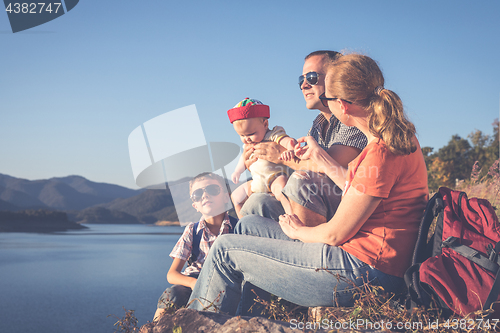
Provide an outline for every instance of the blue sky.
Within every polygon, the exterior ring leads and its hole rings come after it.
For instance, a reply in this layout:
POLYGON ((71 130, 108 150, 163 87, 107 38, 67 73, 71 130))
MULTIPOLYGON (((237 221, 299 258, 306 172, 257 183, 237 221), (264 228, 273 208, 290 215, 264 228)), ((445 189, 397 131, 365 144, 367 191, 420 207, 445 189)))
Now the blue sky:
POLYGON ((245 3, 233 1, 155 1, 82 0, 73 10, 57 19, 26 31, 12 34, 6 13, 0 15, 0 173, 31 180, 79 174, 93 181, 112 183, 135 188, 128 150, 128 136, 137 126, 168 111, 195 104, 206 140, 240 143, 227 118, 226 111, 246 96, 258 99, 271 106, 270 125, 282 125, 292 137, 304 136, 318 112, 307 110, 296 79, 301 74, 304 55, 319 49, 345 50, 365 53, 378 61, 385 75, 385 87, 399 93, 409 117, 416 125, 421 146, 443 147, 455 133, 464 137, 476 129, 491 135, 493 120, 499 117, 500 89, 500 19, 500 2, 495 0, 473 1, 315 1, 256 1, 245 3))

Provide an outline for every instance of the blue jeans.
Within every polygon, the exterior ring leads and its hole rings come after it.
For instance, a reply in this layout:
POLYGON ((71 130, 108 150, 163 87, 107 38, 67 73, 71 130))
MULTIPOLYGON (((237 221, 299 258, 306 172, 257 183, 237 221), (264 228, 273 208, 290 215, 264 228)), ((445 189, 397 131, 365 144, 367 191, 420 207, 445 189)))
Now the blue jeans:
POLYGON ((342 191, 330 178, 325 175, 309 171, 295 171, 289 178, 285 187, 282 192, 287 198, 312 211, 326 217, 327 222, 333 217, 341 200, 342 195, 342 191))
POLYGON ((281 230, 279 224, 272 220, 258 216, 246 216, 240 220, 236 231, 247 235, 230 234, 219 236, 211 248, 189 302, 193 301, 189 307, 198 310, 219 311, 234 315, 240 301, 242 282, 246 281, 270 293, 302 306, 352 306, 356 286, 360 286, 366 281, 380 285, 388 292, 401 292, 404 287, 404 279, 386 274, 366 264, 338 247, 317 243, 306 243, 290 240, 281 230))
POLYGON ((253 193, 249 197, 245 202, 240 212, 241 216, 252 215, 257 215, 270 218, 276 221, 279 221, 279 216, 285 213, 283 208, 280 202, 272 195, 268 193, 253 193))
MULTIPOLYGON (((293 173, 289 178, 285 187, 282 192, 287 198, 312 211, 324 216, 329 220, 332 218, 341 200, 342 190, 335 185, 327 176, 309 171, 299 171, 293 173)), ((279 201, 275 199, 273 195, 262 193, 253 193, 247 200, 239 213, 244 216, 253 214, 273 219, 278 222, 279 216, 285 213, 279 201)))

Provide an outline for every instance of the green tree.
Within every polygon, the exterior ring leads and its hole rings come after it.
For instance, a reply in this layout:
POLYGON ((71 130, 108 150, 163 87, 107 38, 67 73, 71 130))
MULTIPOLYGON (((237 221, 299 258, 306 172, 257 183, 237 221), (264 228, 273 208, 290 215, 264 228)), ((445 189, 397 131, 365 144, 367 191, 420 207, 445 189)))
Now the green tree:
POLYGON ((422 149, 428 172, 429 189, 433 191, 437 190, 440 186, 454 187, 457 180, 465 180, 470 178, 472 167, 477 160, 479 165, 482 169, 479 178, 486 176, 489 168, 495 161, 499 159, 499 122, 496 118, 493 124, 493 135, 485 135, 481 131, 477 130, 468 135, 468 140, 463 138, 458 135, 453 135, 448 144, 437 151, 433 153, 433 148, 429 147, 423 147, 422 149))
POLYGON ((439 187, 443 186, 452 187, 455 185, 455 180, 449 177, 452 166, 452 162, 446 161, 441 160, 438 156, 434 156, 427 165, 428 178, 428 182, 429 190, 436 191, 439 187))
POLYGON ((448 180, 445 186, 454 186, 456 180, 466 179, 470 176, 470 172, 475 161, 471 157, 471 151, 472 147, 467 139, 464 139, 458 135, 454 135, 445 147, 440 148, 436 154, 439 159, 445 163, 445 167, 440 170, 447 173, 446 176, 448 180))
POLYGON ((493 123, 492 122, 493 128, 493 135, 491 140, 490 145, 487 149, 488 149, 488 162, 487 160, 488 165, 490 165, 500 158, 500 148, 499 143, 500 145, 499 132, 499 119, 495 119, 493 123))
POLYGON ((492 136, 488 135, 484 135, 480 130, 477 130, 468 135, 468 137, 472 144, 472 148, 470 154, 472 159, 477 162, 482 169, 479 175, 479 180, 488 174, 488 169, 495 161, 499 159, 499 148, 498 125, 498 118, 493 123, 493 130, 494 134, 492 136))

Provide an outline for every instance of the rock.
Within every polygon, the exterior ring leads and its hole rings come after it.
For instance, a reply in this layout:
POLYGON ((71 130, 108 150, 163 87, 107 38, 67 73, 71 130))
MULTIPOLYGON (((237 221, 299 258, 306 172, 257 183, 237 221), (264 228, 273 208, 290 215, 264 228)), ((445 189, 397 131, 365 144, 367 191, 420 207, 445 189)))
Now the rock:
POLYGON ((178 309, 175 313, 163 315, 157 322, 149 323, 141 327, 139 333, 169 333, 173 332, 174 326, 182 327, 182 333, 198 332, 211 333, 256 332, 281 332, 286 333, 297 332, 296 330, 292 330, 289 323, 275 321, 259 317, 247 317, 233 316, 217 313, 193 310, 191 309, 178 309))
MULTIPOLYGON (((232 333, 236 332, 247 333, 267 333, 265 332, 292 333, 302 332, 311 333, 322 333, 331 332, 331 329, 320 329, 324 327, 309 328, 303 324, 304 330, 299 329, 299 325, 286 322, 276 321, 259 317, 232 316, 223 314, 182 308, 171 314, 164 314, 158 321, 144 325, 140 328, 139 333, 175 333, 179 332, 186 333, 232 333), (179 326, 181 330, 173 330, 179 326)), ((343 330, 341 329, 334 332, 377 332, 370 330, 343 330)))

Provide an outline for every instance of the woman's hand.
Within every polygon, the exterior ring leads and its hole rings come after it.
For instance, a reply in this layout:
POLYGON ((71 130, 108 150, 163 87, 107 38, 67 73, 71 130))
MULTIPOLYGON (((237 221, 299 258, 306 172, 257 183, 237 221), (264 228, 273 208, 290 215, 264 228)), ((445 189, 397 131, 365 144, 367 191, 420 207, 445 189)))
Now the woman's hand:
POLYGON ((303 137, 298 139, 297 142, 298 142, 294 150, 295 155, 301 159, 302 160, 307 160, 312 158, 313 154, 321 150, 323 150, 312 136, 306 136, 308 137, 303 137), (306 145, 302 146, 301 143, 306 143, 306 145))
POLYGON ((283 231, 286 235, 292 239, 298 239, 298 232, 299 228, 305 226, 304 224, 295 214, 291 215, 287 214, 284 214, 279 216, 279 223, 283 231))
POLYGON ((325 173, 330 164, 328 163, 324 164, 328 154, 322 149, 313 137, 308 136, 297 139, 297 143, 298 142, 294 150, 295 156, 299 158, 302 162, 303 169, 304 169, 319 173, 325 173), (306 143, 306 145, 301 145, 301 143, 306 143))

